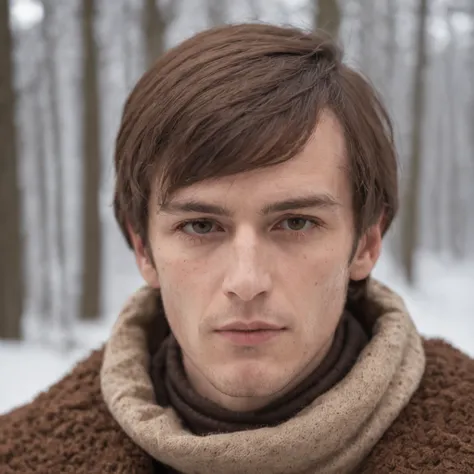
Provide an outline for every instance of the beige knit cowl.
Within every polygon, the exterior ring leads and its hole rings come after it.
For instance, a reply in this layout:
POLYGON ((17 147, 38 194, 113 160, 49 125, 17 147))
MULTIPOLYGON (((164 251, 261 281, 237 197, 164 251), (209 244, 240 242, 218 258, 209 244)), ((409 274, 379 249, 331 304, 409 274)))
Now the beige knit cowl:
POLYGON ((253 473, 270 474, 351 473, 363 460, 406 405, 417 388, 423 374, 425 362, 421 339, 400 297, 375 281, 370 281, 369 296, 381 309, 372 331, 372 338, 347 376, 340 382, 318 398, 293 418, 277 426, 231 433, 197 436, 186 430, 172 408, 159 406, 155 400, 153 385, 149 375, 150 357, 148 342, 150 327, 158 311, 157 292, 146 287, 134 294, 121 313, 106 347, 101 374, 102 393, 112 415, 132 440, 157 460, 185 474, 248 474, 253 473))

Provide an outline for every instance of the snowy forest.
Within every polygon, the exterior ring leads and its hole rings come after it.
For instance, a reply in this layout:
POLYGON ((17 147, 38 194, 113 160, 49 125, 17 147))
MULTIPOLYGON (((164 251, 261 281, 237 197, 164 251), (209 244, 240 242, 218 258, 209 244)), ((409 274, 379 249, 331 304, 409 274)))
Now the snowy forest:
POLYGON ((403 294, 423 335, 443 337, 474 356, 474 302, 470 296, 474 283, 474 0, 101 0, 0 0, 0 223, 0 412, 27 400, 61 376, 82 356, 105 341, 123 302, 143 282, 115 222, 112 209, 114 143, 124 102, 139 77, 166 49, 208 26, 245 21, 258 21, 326 29, 344 48, 346 62, 361 71, 378 88, 394 121, 400 169, 401 211, 385 243, 384 253, 374 275, 403 294), (15 373, 20 366, 28 373, 14 384, 15 373))

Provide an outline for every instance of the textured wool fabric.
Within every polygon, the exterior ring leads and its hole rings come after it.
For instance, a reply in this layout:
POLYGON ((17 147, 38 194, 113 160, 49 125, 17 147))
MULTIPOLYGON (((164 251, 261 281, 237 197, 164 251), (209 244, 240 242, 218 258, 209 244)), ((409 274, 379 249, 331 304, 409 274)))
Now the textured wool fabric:
MULTIPOLYGON (((163 464, 154 472, 151 457, 131 441, 111 416, 101 395, 99 372, 102 364, 103 350, 95 352, 75 367, 72 372, 29 404, 0 416, 0 474, 54 474, 59 473, 72 474, 168 474, 169 470, 163 464)), ((378 474, 391 473, 414 474, 424 473, 437 474, 473 474, 474 467, 474 361, 441 340, 424 341, 426 368, 420 386, 409 403, 354 474, 378 474)))
POLYGON ((217 433, 227 433, 269 426, 275 426, 293 417, 317 398, 342 380, 352 368, 362 350, 368 342, 368 337, 358 320, 350 313, 346 311, 338 324, 330 350, 315 370, 307 377, 290 391, 261 409, 242 413, 225 409, 199 395, 193 388, 187 378, 182 362, 181 351, 177 342, 172 334, 163 342, 162 346, 153 357, 151 375, 158 404, 162 406, 172 406, 182 420, 185 427, 195 434, 202 435, 217 433))
POLYGON ((293 418, 277 426, 231 433, 197 436, 183 428, 180 419, 174 409, 157 405, 149 373, 150 355, 147 339, 150 324, 160 310, 158 293, 148 288, 142 289, 133 296, 117 321, 105 351, 101 375, 102 393, 110 411, 124 431, 143 449, 156 459, 184 474, 218 472, 230 474, 264 473, 348 473, 353 471, 369 453, 404 408, 418 387, 424 370, 425 360, 422 343, 401 299, 381 284, 371 281, 369 291, 369 298, 376 302, 382 311, 374 325, 371 339, 351 371, 342 381, 322 395, 293 418))
POLYGON ((103 350, 93 352, 85 361, 77 365, 73 371, 46 392, 39 395, 33 402, 0 417, 0 474, 100 474, 107 473, 136 474, 153 474, 152 459, 148 456, 125 435, 110 414, 103 400, 100 389, 100 370, 103 354, 103 350))
POLYGON ((427 360, 426 369, 420 386, 412 400, 359 468, 357 474, 389 473, 474 474, 474 360, 440 340, 429 340, 424 343, 427 360))

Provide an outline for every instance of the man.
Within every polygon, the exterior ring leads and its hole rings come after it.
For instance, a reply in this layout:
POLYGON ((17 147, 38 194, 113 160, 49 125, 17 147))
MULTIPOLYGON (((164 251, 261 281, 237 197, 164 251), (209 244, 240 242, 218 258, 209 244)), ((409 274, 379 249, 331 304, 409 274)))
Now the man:
POLYGON ((168 52, 141 79, 127 100, 116 144, 115 214, 147 286, 133 295, 119 317, 104 351, 97 351, 33 403, 0 418, 0 472, 241 473, 474 473, 474 361, 442 341, 423 341, 398 295, 369 277, 381 251, 382 238, 397 213, 397 168, 390 121, 374 90, 363 77, 342 62, 340 50, 324 35, 275 26, 242 24, 204 31, 168 52))

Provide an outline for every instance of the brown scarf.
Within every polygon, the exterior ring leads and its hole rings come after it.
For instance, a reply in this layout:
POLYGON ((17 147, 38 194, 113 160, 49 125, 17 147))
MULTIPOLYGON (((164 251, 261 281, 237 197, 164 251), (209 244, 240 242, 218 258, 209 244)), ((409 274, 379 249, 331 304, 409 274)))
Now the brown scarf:
POLYGON ((182 363, 181 352, 176 339, 170 334, 154 356, 152 362, 151 375, 157 400, 161 406, 172 406, 190 431, 198 435, 206 435, 214 433, 227 433, 264 427, 275 426, 290 419, 321 395, 333 387, 347 375, 368 341, 368 337, 357 319, 346 311, 337 329, 331 349, 318 367, 304 380, 289 392, 265 407, 255 411, 240 413, 225 409, 195 392, 187 377, 182 363))
POLYGON ((370 281, 367 298, 374 310, 370 332, 371 338, 345 377, 290 419, 275 426, 200 436, 183 427, 182 418, 171 405, 164 407, 157 402, 151 376, 150 336, 161 344, 167 334, 154 328, 158 319, 162 320, 159 293, 149 288, 142 289, 131 297, 118 318, 106 347, 101 370, 101 385, 103 397, 111 414, 129 437, 153 458, 181 473, 192 474, 224 473, 229 474, 313 474, 317 472, 328 474, 350 474, 360 464, 406 405, 417 388, 423 374, 425 360, 421 339, 401 299, 394 293, 376 281, 370 281))

